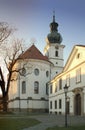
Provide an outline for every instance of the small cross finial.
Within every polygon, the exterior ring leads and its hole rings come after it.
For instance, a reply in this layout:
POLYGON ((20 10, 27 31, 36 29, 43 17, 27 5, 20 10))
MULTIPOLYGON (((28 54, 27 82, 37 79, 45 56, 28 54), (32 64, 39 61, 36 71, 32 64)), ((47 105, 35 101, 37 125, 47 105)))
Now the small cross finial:
POLYGON ((55 16, 55 10, 53 10, 53 16, 55 16))
POLYGON ((53 12, 53 22, 55 22, 55 9, 53 12))

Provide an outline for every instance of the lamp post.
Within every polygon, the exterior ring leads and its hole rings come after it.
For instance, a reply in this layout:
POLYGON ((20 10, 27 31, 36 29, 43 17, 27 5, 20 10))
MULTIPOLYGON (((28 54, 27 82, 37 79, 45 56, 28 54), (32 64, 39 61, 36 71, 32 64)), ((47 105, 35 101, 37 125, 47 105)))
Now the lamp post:
POLYGON ((67 98, 68 86, 65 84, 64 90, 65 94, 65 127, 67 127, 67 98))

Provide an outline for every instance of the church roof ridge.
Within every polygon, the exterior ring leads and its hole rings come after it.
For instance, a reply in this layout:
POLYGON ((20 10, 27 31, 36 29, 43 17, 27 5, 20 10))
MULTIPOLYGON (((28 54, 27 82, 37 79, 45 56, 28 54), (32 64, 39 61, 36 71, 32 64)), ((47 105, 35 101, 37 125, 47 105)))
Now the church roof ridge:
POLYGON ((32 46, 31 44, 31 48, 30 46, 23 54, 21 54, 19 58, 22 59, 37 59, 42 60, 49 61, 47 56, 44 56, 34 44, 32 46))

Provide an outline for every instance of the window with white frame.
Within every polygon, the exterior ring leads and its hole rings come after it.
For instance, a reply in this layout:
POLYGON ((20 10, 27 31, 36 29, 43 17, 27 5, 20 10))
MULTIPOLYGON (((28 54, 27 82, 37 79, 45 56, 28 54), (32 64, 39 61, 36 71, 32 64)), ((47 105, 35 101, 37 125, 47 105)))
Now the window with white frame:
POLYGON ((50 109, 52 109, 52 101, 50 101, 50 109))
POLYGON ((48 83, 46 83, 46 95, 48 95, 49 94, 48 83))
POLYGON ((39 83, 40 82, 36 81, 34 83, 34 93, 37 94, 39 93, 39 83))
POLYGON ((26 92, 26 81, 22 81, 22 94, 25 94, 26 92))
POLYGON ((76 70, 76 83, 80 83, 81 81, 81 68, 80 68, 76 70))
POLYGON ((55 100, 55 109, 57 109, 57 100, 55 100))
POLYGON ((62 107, 62 101, 63 100, 59 99, 59 109, 63 108, 62 107))

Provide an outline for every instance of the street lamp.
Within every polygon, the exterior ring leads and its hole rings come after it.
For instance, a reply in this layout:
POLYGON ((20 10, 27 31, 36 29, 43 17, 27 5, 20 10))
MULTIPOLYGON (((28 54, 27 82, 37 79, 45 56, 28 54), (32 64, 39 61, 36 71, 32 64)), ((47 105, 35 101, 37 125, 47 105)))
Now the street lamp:
POLYGON ((68 87, 66 83, 64 88, 65 96, 65 127, 67 127, 67 97, 68 87))

